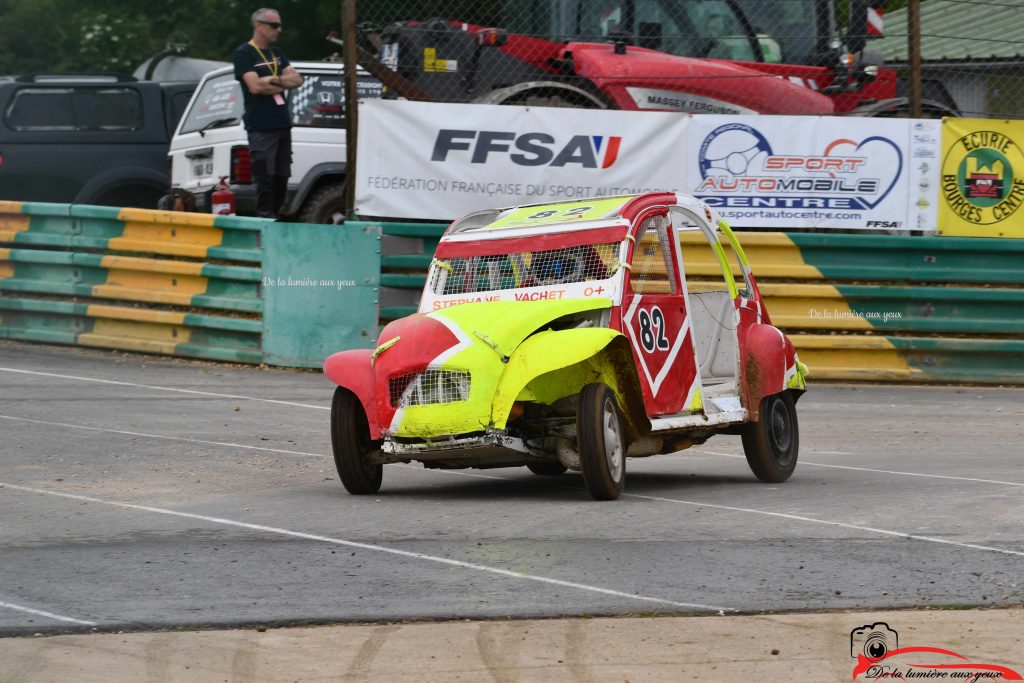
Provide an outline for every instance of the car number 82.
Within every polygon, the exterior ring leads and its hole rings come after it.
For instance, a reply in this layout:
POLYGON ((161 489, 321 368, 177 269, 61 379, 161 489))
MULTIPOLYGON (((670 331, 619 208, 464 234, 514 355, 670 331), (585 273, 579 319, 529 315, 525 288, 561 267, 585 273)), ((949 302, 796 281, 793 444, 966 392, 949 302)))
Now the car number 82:
POLYGON ((644 309, 640 310, 637 318, 640 330, 640 343, 645 352, 650 353, 669 350, 670 344, 665 332, 666 324, 666 319, 660 307, 654 305, 650 310, 644 309))

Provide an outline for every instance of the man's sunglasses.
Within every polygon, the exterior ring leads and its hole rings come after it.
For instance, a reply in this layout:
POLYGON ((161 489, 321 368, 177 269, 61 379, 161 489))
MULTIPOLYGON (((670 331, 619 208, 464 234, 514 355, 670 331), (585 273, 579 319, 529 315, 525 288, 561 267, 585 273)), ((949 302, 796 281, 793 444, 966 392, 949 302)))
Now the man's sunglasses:
POLYGON ((282 29, 282 24, 279 22, 274 22, 264 21, 260 20, 259 23, 263 24, 269 27, 274 30, 282 29))

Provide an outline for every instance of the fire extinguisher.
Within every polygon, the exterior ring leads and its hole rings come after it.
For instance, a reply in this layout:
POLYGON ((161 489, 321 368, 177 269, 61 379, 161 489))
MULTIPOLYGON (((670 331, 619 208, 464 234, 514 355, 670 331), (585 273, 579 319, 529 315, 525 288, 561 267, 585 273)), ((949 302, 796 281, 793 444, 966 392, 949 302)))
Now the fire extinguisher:
POLYGON ((220 178, 220 183, 216 190, 212 193, 211 200, 211 209, 213 214, 220 215, 234 215, 236 211, 235 197, 234 192, 227 186, 227 176, 220 178))

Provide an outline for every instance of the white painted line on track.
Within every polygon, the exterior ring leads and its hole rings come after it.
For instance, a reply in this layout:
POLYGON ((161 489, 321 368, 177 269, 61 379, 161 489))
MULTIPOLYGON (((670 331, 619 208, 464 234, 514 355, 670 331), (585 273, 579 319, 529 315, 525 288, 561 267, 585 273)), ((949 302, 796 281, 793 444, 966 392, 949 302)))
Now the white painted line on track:
MULTIPOLYGON (((744 508, 664 497, 627 493, 623 492, 621 496, 670 503, 683 504, 693 506, 783 518, 792 520, 826 525, 902 538, 931 542, 959 547, 1024 557, 1024 552, 974 544, 965 543, 943 539, 847 523, 750 508, 744 508)), ((485 475, 449 470, 431 470, 423 469, 422 471, 476 478, 501 479, 508 481, 517 481, 516 479, 491 475, 485 475)), ((418 470, 415 466, 407 465, 418 470)))
POLYGON ((0 607, 19 611, 48 618, 65 622, 89 626, 96 626, 97 622, 88 621, 60 615, 45 611, 5 602, 0 601, 0 607))
POLYGON ((197 520, 228 526, 328 543, 426 561, 513 578, 586 591, 621 598, 681 608, 689 608, 723 613, 739 611, 732 608, 682 602, 612 590, 595 586, 556 579, 441 557, 365 543, 232 520, 154 507, 101 499, 93 497, 35 488, 0 482, 0 488, 4 488, 129 509, 197 520))
MULTIPOLYGON (((133 436, 219 446, 323 458, 333 457, 324 454, 254 446, 227 442, 221 442, 137 432, 42 420, 0 414, 1 419, 48 425, 133 436)), ((1024 487, 1024 483, 985 479, 898 471, 893 471, 800 461, 800 465, 806 465, 887 474, 970 482, 995 484, 1019 487, 1024 487)), ((741 455, 710 451, 703 449, 691 449, 696 453, 734 458, 746 458, 741 455)), ((472 475, 485 478, 504 479, 503 477, 486 477, 486 475, 472 475)), ((451 470, 446 472, 456 474, 451 470)))
POLYGON ((975 544, 965 543, 944 539, 918 535, 835 521, 769 511, 729 506, 638 494, 623 493, 622 495, 636 498, 730 511, 750 513, 797 521, 808 522, 914 540, 943 544, 963 548, 986 551, 1015 556, 1024 557, 1024 551, 1018 551, 975 544))
MULTIPOLYGON (((747 512, 753 514, 763 515, 832 526, 836 526, 874 533, 882 533, 882 535, 917 541, 925 541, 958 547, 1024 557, 1024 552, 1017 551, 946 540, 885 529, 811 517, 805 517, 766 510, 756 510, 752 508, 738 508, 710 503, 699 503, 695 501, 685 501, 677 499, 654 496, 643 496, 639 494, 622 494, 626 497, 666 503, 675 503, 735 512, 747 512)), ((126 432, 114 429, 105 429, 98 427, 89 427, 53 422, 44 422, 46 424, 99 431, 112 432, 118 434, 129 434, 133 436, 151 436, 155 438, 162 438, 241 447, 245 449, 310 456, 317 458, 324 458, 328 457, 313 453, 303 453, 292 451, 281 451, 274 449, 260 449, 256 446, 249 446, 236 443, 219 443, 215 441, 203 441, 171 436, 161 436, 154 434, 144 434, 136 432, 126 432)), ((407 465, 417 471, 471 477, 481 479, 500 479, 506 481, 516 481, 515 478, 483 474, 474 474, 470 472, 457 472, 453 470, 430 470, 412 465, 407 465)), ((949 477, 936 474, 918 474, 911 472, 890 472, 890 474, 906 474, 912 476, 935 477, 975 482, 996 483, 1018 486, 1022 484, 1008 481, 991 481, 983 479, 973 479, 965 477, 949 477)), ((186 514, 131 505, 127 503, 110 503, 96 499, 89 499, 83 498, 83 500, 95 500, 95 502, 162 512, 166 514, 186 514)), ((699 451, 714 456, 725 456, 731 458, 743 458, 734 454, 720 453, 709 451, 699 451)), ((28 422, 43 422, 38 420, 31 420, 0 415, 0 418, 15 420, 24 420, 28 422)), ((46 493, 55 496, 68 496, 75 498, 69 494, 59 494, 40 489, 38 493, 46 493)), ((446 560, 429 556, 422 557, 454 563, 458 560, 446 560)), ((838 465, 821 465, 821 467, 843 467, 838 465)), ((342 542, 337 543, 360 545, 353 542, 342 542)), ((682 605, 680 606, 701 607, 701 605, 682 605)), ((37 489, 20 486, 26 490, 35 490, 37 489)), ((506 571, 503 569, 483 569, 485 570, 506 571)), ((16 488, 20 487, 0 482, 0 485, 10 485, 16 488)), ((244 524, 244 522, 227 522, 229 523, 244 524)), ((520 575, 515 572, 510 572, 510 575, 520 575)), ((273 528, 252 526, 252 528, 273 528)), ((407 551, 392 551, 398 553, 403 553, 407 551)), ((316 537, 320 540, 326 540, 322 537, 316 537)), ((885 470, 868 470, 882 472, 885 470)), ((382 549, 388 552, 393 552, 388 549, 382 549)), ((718 609, 716 606, 708 609, 718 609)), ((605 590, 592 588, 591 590, 605 590)))
POLYGON ((120 381, 43 372, 3 367, 0 367, 0 371, 23 374, 107 384, 189 394, 254 401, 261 402, 322 410, 330 410, 330 406, 322 406, 279 400, 239 395, 225 394, 178 388, 142 384, 120 381))
POLYGON ((0 415, 1 419, 78 429, 165 440, 179 441, 200 444, 222 446, 245 449, 314 457, 330 457, 321 454, 245 445, 227 442, 220 442, 136 432, 71 424, 4 415, 0 415))
MULTIPOLYGON (((812 466, 865 472, 939 479, 980 483, 985 483, 1019 487, 1024 487, 1024 483, 945 475, 941 475, 900 471, 893 471, 842 465, 809 462, 801 460, 797 464, 812 466)), ((744 455, 716 452, 703 449, 693 449, 697 452, 712 455, 733 458, 745 459, 744 455)))

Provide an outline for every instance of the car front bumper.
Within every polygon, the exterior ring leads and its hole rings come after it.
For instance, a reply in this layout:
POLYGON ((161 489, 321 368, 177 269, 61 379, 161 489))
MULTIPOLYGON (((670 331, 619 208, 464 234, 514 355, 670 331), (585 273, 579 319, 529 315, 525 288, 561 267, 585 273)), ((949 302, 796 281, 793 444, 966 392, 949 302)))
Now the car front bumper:
POLYGON ((503 430, 492 429, 480 434, 476 434, 417 440, 398 440, 393 437, 385 437, 381 449, 384 454, 398 455, 418 460, 447 458, 455 454, 463 458, 473 453, 482 454, 493 450, 502 451, 514 451, 520 453, 529 454, 533 452, 522 438, 510 436, 503 430))

